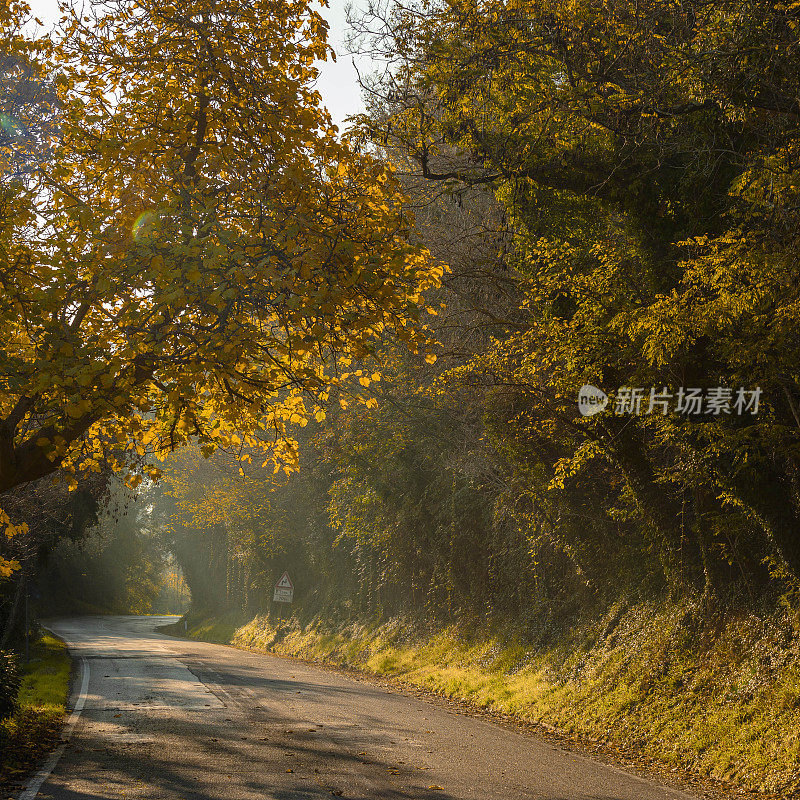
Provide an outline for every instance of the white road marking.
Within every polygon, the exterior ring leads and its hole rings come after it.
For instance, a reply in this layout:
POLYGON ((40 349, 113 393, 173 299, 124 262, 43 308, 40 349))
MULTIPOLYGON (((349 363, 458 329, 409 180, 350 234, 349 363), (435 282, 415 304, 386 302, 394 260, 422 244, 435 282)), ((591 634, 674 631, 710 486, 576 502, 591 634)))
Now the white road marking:
POLYGON ((62 743, 50 756, 46 762, 19 797, 19 800, 34 800, 44 783, 53 771, 64 752, 86 702, 90 673, 89 662, 83 657, 81 662, 82 677, 80 689, 71 714, 64 728, 62 736, 62 743))

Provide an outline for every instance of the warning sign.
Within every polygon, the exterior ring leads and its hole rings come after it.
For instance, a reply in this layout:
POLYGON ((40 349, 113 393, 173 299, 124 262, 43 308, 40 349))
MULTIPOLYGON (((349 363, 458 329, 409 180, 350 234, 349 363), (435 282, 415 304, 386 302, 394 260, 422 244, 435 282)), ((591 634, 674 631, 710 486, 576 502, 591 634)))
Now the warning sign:
POLYGON ((293 584, 286 571, 274 586, 273 602, 291 603, 293 600, 293 584))

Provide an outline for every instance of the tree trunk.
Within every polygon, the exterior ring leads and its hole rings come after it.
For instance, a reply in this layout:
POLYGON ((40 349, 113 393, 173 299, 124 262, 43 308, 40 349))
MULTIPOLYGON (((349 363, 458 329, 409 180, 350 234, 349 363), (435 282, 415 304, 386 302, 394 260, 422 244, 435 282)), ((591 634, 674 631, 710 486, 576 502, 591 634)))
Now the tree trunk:
POLYGON ((17 619, 19 614, 21 599, 23 596, 27 581, 26 575, 22 572, 18 580, 8 618, 3 632, 2 639, 0 639, 0 649, 4 648, 8 645, 12 638, 14 630, 17 626, 17 619))

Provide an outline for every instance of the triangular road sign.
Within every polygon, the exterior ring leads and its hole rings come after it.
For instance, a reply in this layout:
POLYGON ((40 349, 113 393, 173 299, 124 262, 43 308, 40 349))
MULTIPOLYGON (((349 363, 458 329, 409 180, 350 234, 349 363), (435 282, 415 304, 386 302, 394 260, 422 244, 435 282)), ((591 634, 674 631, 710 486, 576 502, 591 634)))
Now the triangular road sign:
POLYGON ((281 577, 275 585, 276 589, 280 588, 293 589, 293 584, 288 575, 288 572, 284 572, 281 577))

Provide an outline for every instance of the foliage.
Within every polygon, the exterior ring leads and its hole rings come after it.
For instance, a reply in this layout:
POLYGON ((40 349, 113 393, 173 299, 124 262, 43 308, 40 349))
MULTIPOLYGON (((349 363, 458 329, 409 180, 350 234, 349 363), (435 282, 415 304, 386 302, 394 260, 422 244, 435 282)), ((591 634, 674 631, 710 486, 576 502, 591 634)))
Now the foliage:
MULTIPOLYGON (((25 520, 25 533, 0 539, 0 557, 20 566, 9 579, 0 583, 0 646, 5 646, 21 635, 24 616, 24 597, 27 593, 35 604, 36 596, 49 587, 48 579, 43 580, 45 563, 63 541, 66 548, 77 548, 96 521, 109 499, 111 471, 107 464, 103 464, 99 472, 92 471, 79 476, 76 488, 71 491, 66 483, 49 476, 11 490, 3 495, 3 507, 14 520, 25 520)), ((79 577, 84 570, 81 565, 74 570, 73 577, 80 583, 79 577)), ((73 591, 66 590, 66 598, 73 598, 73 591)), ((64 606, 63 597, 54 607, 64 606)))
POLYGON ((372 83, 373 110, 362 119, 363 136, 445 194, 461 195, 466 187, 487 186, 505 207, 515 242, 513 254, 525 316, 440 379, 439 390, 449 398, 478 386, 507 408, 487 407, 491 431, 533 513, 526 526, 543 526, 551 543, 566 549, 580 574, 632 530, 657 583, 674 588, 700 582, 711 596, 730 580, 741 580, 751 593, 763 586, 763 561, 785 586, 796 583, 800 570, 796 481, 800 382, 796 356, 798 46, 798 6, 753 0, 708 4, 660 2, 532 2, 390 4, 373 7, 360 23, 365 47, 386 56, 391 65, 372 83), (613 414, 613 394, 622 387, 761 387, 762 403, 759 415, 670 414, 620 418, 613 414), (589 383, 609 389, 612 405, 596 417, 579 417, 574 400, 580 386, 589 383), (595 533, 602 537, 581 556, 595 533))
POLYGON ((35 607, 43 617, 68 613, 152 613, 161 589, 166 557, 147 526, 142 506, 135 493, 116 479, 112 479, 107 498, 94 523, 78 536, 63 537, 53 545, 44 562, 37 569, 38 598, 35 607))
POLYGON ((0 238, 6 270, 6 382, 0 404, 10 438, 0 449, 0 489, 52 469, 94 471, 113 443, 150 459, 141 510, 134 523, 179 561, 198 614, 268 611, 273 583, 286 568, 295 582, 299 615, 373 620, 408 611, 427 620, 514 622, 523 637, 543 641, 583 613, 604 614, 623 598, 698 595, 707 614, 723 604, 785 606, 796 623, 800 589, 800 374, 798 367, 800 5, 758 0, 720 2, 495 0, 372 4, 355 25, 359 45, 389 62, 369 80, 370 106, 350 135, 338 139, 313 90, 314 60, 327 54, 323 21, 301 0, 284 3, 194 0, 187 7, 142 0, 135 14, 121 1, 92 5, 88 19, 68 15, 63 36, 48 44, 10 35, 19 83, 9 97, 53 106, 42 127, 17 144, 0 238), (649 391, 760 389, 759 413, 614 413, 624 387, 645 387, 643 411, 660 411, 649 391), (612 403, 594 416, 581 416, 575 400, 584 383, 606 388, 612 403), (53 101, 39 70, 53 61, 53 101), (423 337, 439 358, 419 354, 423 337), (7 472, 13 454, 25 475, 7 472))
MULTIPOLYGON (((314 59, 325 55, 324 23, 299 0, 281 6, 193 0, 188 10, 143 0, 139 17, 112 1, 88 20, 68 18, 66 36, 50 45, 18 41, 32 65, 57 55, 58 135, 36 134, 59 155, 55 162, 21 151, 14 157, 28 169, 10 196, 17 209, 46 197, 39 219, 14 213, 6 240, 27 259, 6 300, 17 309, 48 309, 44 318, 7 314, 18 347, 6 411, 23 404, 14 446, 19 454, 38 436, 50 468, 91 469, 110 441, 161 454, 136 522, 175 557, 187 579, 197 616, 268 612, 274 580, 287 569, 295 583, 297 616, 375 621, 406 612, 425 621, 513 624, 522 639, 544 646, 583 614, 617 627, 620 598, 700 597, 698 615, 715 617, 719 606, 785 608, 795 628, 800 591, 800 375, 798 367, 800 4, 753 0, 719 2, 495 0, 372 4, 354 24, 360 46, 388 61, 369 81, 369 108, 349 135, 338 140, 312 89, 314 59), (759 413, 711 414, 705 410, 615 414, 624 387, 645 387, 643 411, 661 411, 648 394, 686 388, 761 391, 759 413), (585 383, 605 388, 612 402, 597 415, 581 416, 575 400, 585 383), (439 358, 419 354, 423 334, 439 358), (60 429, 60 444, 39 429, 60 429)), ((558 713, 586 701, 603 723, 614 724, 641 699, 626 681, 641 674, 599 665, 610 700, 562 688, 544 694, 541 708, 558 713)), ((670 661, 654 694, 675 692, 682 668, 670 661)), ((732 718, 719 709, 720 730, 730 731, 732 718)), ((674 641, 689 660, 692 641, 674 641)), ((707 729, 688 743, 699 751, 707 729)), ((580 671, 574 651, 564 661, 580 671)))
POLYGON ((3 47, 17 52, 19 79, 53 86, 54 98, 44 90, 25 107, 31 114, 44 102, 55 120, 29 137, 13 134, 28 127, 24 116, 7 123, 0 145, 2 204, 0 211, 0 315, 5 336, 0 356, 0 492, 58 470, 68 474, 98 469, 100 460, 115 462, 114 445, 140 453, 175 447, 193 437, 208 454, 219 444, 265 450, 277 469, 294 465, 297 447, 287 428, 324 415, 332 386, 360 398, 373 379, 348 365, 369 355, 388 329, 415 350, 423 338, 416 324, 420 291, 435 283, 440 272, 423 249, 408 243, 410 220, 390 168, 340 140, 312 85, 317 73, 314 61, 328 57, 325 21, 302 0, 283 3, 197 0, 189 4, 115 2, 64 8, 63 33, 50 40, 27 40, 20 32, 27 6, 16 1, 2 11, 3 47))
MULTIPOLYGON (((710 606, 729 598, 767 598, 796 607, 800 565, 797 469, 799 375, 796 368, 796 142, 796 7, 742 0, 726 4, 622 3, 435 3, 375 5, 356 23, 362 46, 390 62, 369 84, 371 104, 355 136, 395 167, 417 213, 418 235, 435 259, 449 263, 440 288, 428 290, 426 323, 440 344, 436 365, 424 363, 387 340, 378 408, 344 408, 326 419, 304 455, 304 473, 273 489, 269 512, 252 515, 251 560, 266 552, 257 536, 287 541, 280 559, 315 589, 300 600, 304 611, 321 604, 334 614, 381 616, 408 608, 443 618, 495 615, 534 629, 545 620, 567 620, 583 607, 606 606, 622 594, 701 591, 710 606), (622 386, 762 388, 759 414, 678 413, 614 415, 614 390, 622 386), (606 412, 582 418, 574 400, 585 383, 606 387, 613 399, 606 412)), ((273 576, 263 572, 256 595, 264 608, 273 576)))

